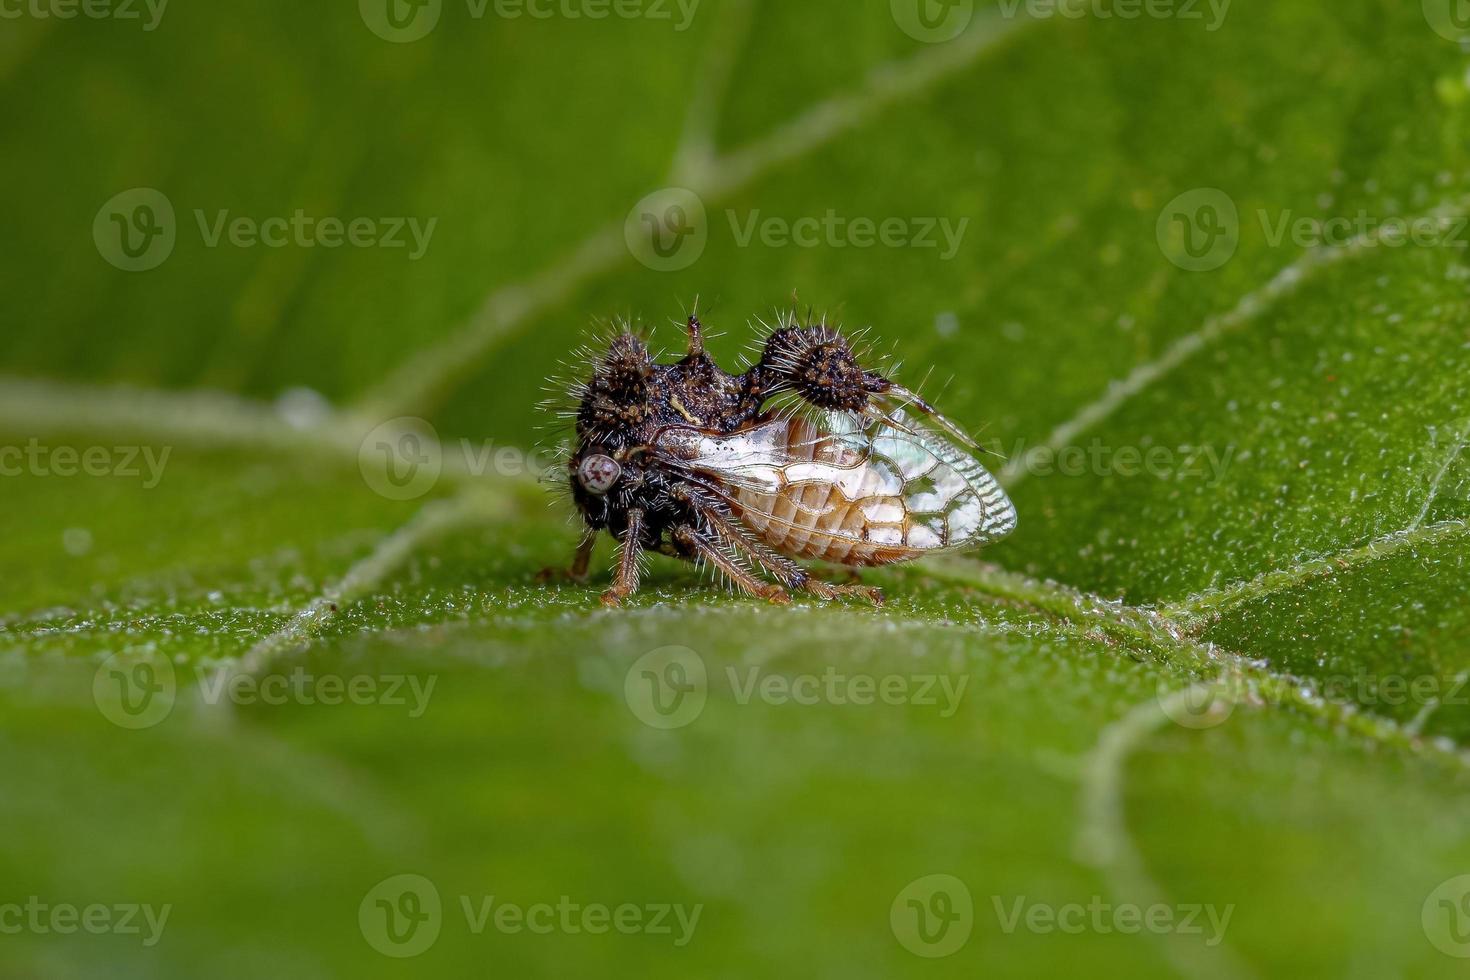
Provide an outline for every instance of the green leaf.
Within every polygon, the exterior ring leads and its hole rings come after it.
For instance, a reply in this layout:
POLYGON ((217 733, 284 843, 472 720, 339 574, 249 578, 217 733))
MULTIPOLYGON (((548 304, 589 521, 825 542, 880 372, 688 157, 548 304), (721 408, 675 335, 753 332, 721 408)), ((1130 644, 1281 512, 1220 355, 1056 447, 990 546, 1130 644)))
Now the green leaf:
POLYGON ((283 976, 503 973, 507 975, 1057 975, 1084 961, 1095 976, 1457 976, 1465 952, 1470 713, 1470 369, 1467 76, 1436 3, 1196 5, 981 5, 959 37, 929 44, 902 8, 706 0, 636 17, 534 17, 514 5, 443 4, 439 26, 410 44, 381 40, 351 5, 168 6, 154 31, 121 19, 22 17, 0 46, 5 194, 0 430, 0 739, 10 764, 0 797, 0 915, 7 961, 24 975, 283 976), (870 573, 889 603, 768 606, 716 589, 701 571, 659 557, 625 609, 598 605, 612 549, 604 541, 587 586, 537 576, 567 560, 579 532, 567 506, 527 480, 525 448, 546 437, 540 390, 595 320, 679 318, 695 296, 727 366, 793 295, 898 354, 898 373, 985 440, 1021 514, 1017 534, 992 550, 870 573), (92 232, 101 207, 129 188, 155 188, 174 209, 174 251, 147 272, 116 269, 92 232), (695 194, 707 217, 704 252, 670 272, 642 265, 624 239, 640 198, 667 186, 695 194), (242 244, 229 222, 294 216, 402 222, 403 247, 242 244), (51 910, 134 904, 169 910, 160 930, 62 931, 51 910), (418 958, 398 959, 385 915, 431 909, 402 894, 405 873, 439 897, 418 958), (623 906, 671 908, 664 927, 593 930, 623 906), (972 916, 925 942, 915 912, 965 908, 972 916), (549 904, 549 935, 517 916, 549 904))

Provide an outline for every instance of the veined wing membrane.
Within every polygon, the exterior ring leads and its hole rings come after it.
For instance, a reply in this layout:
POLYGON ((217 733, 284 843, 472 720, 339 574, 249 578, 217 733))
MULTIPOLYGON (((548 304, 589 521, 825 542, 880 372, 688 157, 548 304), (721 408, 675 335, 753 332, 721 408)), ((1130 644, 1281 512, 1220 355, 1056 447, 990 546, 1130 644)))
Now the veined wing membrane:
POLYGON ((882 418, 833 411, 811 417, 774 417, 725 435, 681 426, 666 431, 655 444, 661 456, 673 459, 697 477, 747 524, 776 546, 805 557, 827 557, 834 541, 853 549, 884 549, 877 563, 914 557, 922 553, 965 547, 997 539, 1014 529, 1016 518, 1012 505, 992 475, 950 439, 895 407, 882 418))

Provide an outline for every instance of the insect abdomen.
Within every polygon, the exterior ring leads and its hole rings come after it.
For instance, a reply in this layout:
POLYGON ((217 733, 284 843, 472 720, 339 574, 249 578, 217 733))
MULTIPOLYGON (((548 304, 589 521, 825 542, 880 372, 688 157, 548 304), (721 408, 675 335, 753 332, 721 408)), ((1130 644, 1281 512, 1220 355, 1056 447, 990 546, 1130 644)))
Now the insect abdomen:
POLYGON ((905 545, 906 515, 900 498, 885 498, 882 492, 891 485, 892 475, 879 466, 875 466, 830 435, 823 434, 799 416, 788 423, 779 448, 797 460, 857 468, 860 491, 852 500, 830 481, 789 482, 778 492, 761 492, 747 488, 735 489, 733 502, 743 524, 773 548, 788 556, 864 566, 880 565, 916 558, 923 551, 905 545))

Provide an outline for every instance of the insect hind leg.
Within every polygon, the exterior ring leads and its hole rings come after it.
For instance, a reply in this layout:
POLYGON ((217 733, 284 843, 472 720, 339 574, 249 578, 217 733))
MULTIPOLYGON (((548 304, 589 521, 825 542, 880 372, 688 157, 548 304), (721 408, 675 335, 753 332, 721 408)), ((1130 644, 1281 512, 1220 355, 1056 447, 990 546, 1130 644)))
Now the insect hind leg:
POLYGON ((779 585, 763 582, 738 564, 720 548, 716 541, 692 527, 685 526, 674 529, 673 536, 679 545, 688 549, 699 559, 712 566, 743 591, 777 604, 790 603, 789 593, 779 585))
POLYGON ((791 589, 800 589, 827 601, 845 596, 858 596, 876 605, 883 605, 884 596, 878 588, 859 585, 836 585, 820 580, 794 561, 774 552, 757 541, 739 525, 727 517, 716 505, 700 496, 684 494, 694 506, 700 519, 717 534, 719 538, 746 555, 756 564, 791 589))

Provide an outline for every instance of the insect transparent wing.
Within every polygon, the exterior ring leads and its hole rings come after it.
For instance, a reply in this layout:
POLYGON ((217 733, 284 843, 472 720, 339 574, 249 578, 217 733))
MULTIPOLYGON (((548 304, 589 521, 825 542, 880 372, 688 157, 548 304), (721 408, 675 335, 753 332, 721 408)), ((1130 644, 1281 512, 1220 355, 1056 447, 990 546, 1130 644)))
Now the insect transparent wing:
POLYGON ((851 546, 879 546, 915 554, 970 546, 1003 537, 1015 527, 1015 511, 998 483, 977 461, 939 434, 895 408, 882 417, 836 412, 823 413, 813 418, 777 418, 724 435, 686 428, 668 431, 659 445, 745 516, 747 524, 780 526, 790 532, 798 550, 814 538, 847 540, 851 546))
POLYGON ((864 430, 873 460, 887 460, 897 467, 904 481, 903 499, 912 525, 907 540, 912 547, 922 540, 929 549, 961 548, 997 540, 1013 532, 1018 518, 1013 505, 995 477, 967 451, 896 406, 882 418, 866 420, 864 430), (937 544, 922 533, 923 529, 939 539, 937 544))

